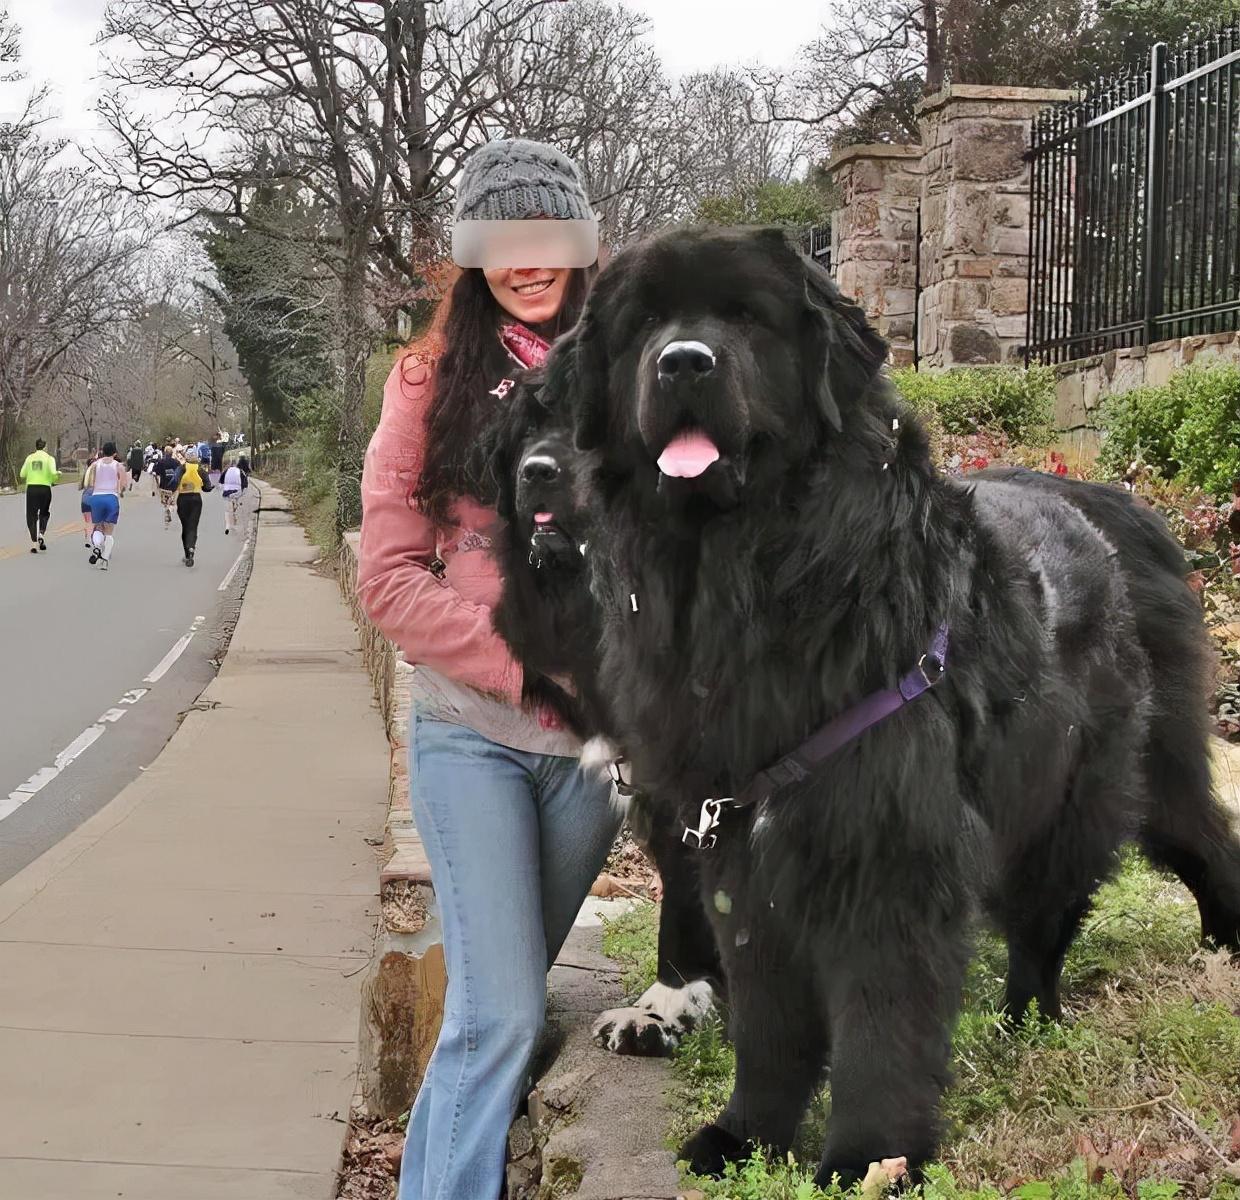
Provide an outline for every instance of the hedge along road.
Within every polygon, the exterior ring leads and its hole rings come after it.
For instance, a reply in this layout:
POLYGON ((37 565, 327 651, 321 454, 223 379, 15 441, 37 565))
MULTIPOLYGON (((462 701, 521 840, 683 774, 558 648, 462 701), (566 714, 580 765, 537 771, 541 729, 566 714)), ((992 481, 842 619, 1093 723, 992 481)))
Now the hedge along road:
MULTIPOLYGON (((236 616, 252 558, 253 494, 241 529, 225 537, 220 491, 205 494, 195 567, 183 566, 178 521, 165 530, 161 508, 143 480, 123 501, 111 567, 106 573, 88 564, 76 486, 54 488, 47 552, 30 555, 22 494, 0 496, 0 883, 6 880, 106 804, 156 756, 213 675, 236 616)), ((203 761, 201 771, 222 783, 245 764, 203 761)))

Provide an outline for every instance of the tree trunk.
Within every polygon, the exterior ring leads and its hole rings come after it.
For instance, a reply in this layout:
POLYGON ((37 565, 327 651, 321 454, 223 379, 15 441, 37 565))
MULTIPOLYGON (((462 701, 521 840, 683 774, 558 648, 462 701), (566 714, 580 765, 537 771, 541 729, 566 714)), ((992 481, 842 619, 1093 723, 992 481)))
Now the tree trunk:
POLYGON ((338 430, 336 525, 338 534, 357 525, 361 522, 361 479, 366 443, 363 414, 367 363, 371 347, 371 336, 366 308, 367 239, 355 232, 369 227, 359 221, 345 221, 351 231, 341 285, 341 352, 343 363, 338 430))
POLYGON ((926 44, 926 68, 925 91, 927 95, 932 95, 943 89, 945 76, 943 57, 943 49, 940 36, 938 16, 938 0, 923 0, 923 16, 926 44))

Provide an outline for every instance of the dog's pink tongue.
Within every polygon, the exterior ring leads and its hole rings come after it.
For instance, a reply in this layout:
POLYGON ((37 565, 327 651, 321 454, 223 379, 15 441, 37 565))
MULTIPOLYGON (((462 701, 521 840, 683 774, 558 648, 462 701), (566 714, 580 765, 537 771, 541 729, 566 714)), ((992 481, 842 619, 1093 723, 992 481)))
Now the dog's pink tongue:
POLYGON ((664 450, 658 460, 658 466, 664 475, 681 478, 695 478, 703 474, 720 456, 720 452, 712 440, 701 430, 687 430, 677 435, 664 450))

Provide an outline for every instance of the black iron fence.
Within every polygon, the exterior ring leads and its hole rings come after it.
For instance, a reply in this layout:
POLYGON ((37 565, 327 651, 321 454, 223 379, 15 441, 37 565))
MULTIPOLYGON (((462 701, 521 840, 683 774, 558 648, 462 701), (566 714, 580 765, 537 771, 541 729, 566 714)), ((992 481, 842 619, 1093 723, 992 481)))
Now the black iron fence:
POLYGON ((1197 45, 1173 51, 1159 43, 1145 69, 1093 87, 1081 101, 1048 109, 1035 118, 1031 138, 1031 224, 1027 357, 1045 362, 1056 362, 1164 339, 1240 328, 1240 26, 1234 26, 1197 45))
POLYGON ((802 244, 803 252, 817 260, 824 266, 827 271, 832 271, 831 238, 831 225, 829 221, 823 223, 810 226, 805 230, 802 236, 802 244))

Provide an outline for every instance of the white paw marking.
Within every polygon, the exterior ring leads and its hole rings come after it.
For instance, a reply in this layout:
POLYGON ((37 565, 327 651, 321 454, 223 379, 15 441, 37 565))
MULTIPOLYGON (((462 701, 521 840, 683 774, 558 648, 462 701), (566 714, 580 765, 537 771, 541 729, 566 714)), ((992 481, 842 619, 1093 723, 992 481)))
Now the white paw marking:
POLYGON ((657 982, 647 989, 633 1006, 607 1010, 599 1016, 592 1029, 592 1038, 613 1053, 640 1053, 670 1055, 684 1036, 695 1028, 714 1007, 714 994, 709 982, 698 980, 681 987, 673 987, 657 982))

